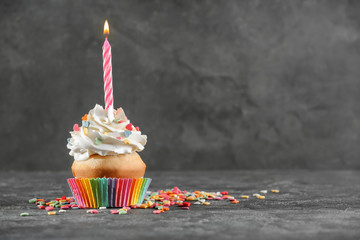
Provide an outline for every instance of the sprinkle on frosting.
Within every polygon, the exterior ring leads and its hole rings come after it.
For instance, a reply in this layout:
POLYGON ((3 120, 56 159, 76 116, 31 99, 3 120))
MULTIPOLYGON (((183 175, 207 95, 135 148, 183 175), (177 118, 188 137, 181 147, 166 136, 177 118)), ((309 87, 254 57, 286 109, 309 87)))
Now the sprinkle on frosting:
POLYGON ((138 128, 134 128, 133 126, 127 118, 122 108, 117 109, 116 111, 112 109, 108 110, 99 105, 95 105, 95 107, 82 117, 82 128, 75 124, 72 132, 70 132, 71 136, 68 140, 67 148, 70 149, 70 155, 74 156, 75 160, 85 160, 94 154, 98 154, 102 156, 111 155, 115 155, 129 153, 136 151, 142 151, 147 141, 147 135, 142 135, 138 128))

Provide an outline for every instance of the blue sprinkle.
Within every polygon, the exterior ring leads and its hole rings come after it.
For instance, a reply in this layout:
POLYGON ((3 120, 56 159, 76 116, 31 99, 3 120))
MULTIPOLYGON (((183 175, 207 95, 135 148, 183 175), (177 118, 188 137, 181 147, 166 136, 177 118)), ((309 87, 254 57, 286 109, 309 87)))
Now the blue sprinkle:
POLYGON ((83 126, 88 128, 90 124, 90 122, 88 121, 82 121, 82 124, 83 126))
POLYGON ((67 142, 71 145, 71 138, 67 138, 67 142))
POLYGON ((124 133, 126 137, 129 137, 132 133, 132 131, 126 130, 125 129, 124 133))

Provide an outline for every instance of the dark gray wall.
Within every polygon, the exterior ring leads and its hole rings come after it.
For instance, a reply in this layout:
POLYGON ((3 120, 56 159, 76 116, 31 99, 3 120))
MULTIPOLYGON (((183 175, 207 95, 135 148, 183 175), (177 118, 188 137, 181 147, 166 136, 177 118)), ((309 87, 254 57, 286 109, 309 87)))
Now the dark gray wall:
POLYGON ((360 106, 360 1, 170 1, 2 1, 0 3, 0 131, 0 169, 49 170, 69 169, 72 160, 65 145, 73 124, 80 121, 81 116, 97 103, 103 104, 102 53, 104 19, 109 19, 113 59, 114 95, 116 107, 122 106, 130 119, 148 135, 149 141, 141 155, 151 170, 170 169, 321 168, 360 168, 360 106))

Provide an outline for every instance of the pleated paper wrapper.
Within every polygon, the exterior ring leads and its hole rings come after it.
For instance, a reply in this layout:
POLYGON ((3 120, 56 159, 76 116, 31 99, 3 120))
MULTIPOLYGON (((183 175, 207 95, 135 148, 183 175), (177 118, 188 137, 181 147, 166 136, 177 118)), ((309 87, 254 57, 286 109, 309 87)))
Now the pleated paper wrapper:
POLYGON ((67 181, 79 207, 86 208, 113 207, 121 207, 137 205, 142 203, 148 188, 151 182, 150 178, 97 178, 69 178, 67 181))

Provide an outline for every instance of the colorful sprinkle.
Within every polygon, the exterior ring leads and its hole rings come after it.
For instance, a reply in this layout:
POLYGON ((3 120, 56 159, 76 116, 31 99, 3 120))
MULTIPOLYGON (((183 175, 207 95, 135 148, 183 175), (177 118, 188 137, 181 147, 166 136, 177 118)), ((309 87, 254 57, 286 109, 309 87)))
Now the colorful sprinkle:
POLYGON ((48 212, 48 215, 56 215, 56 211, 50 211, 52 212, 48 212))
POLYGON ((125 126, 126 129, 131 131, 133 128, 133 126, 130 122, 129 124, 125 126))
POLYGON ((277 189, 272 189, 271 191, 274 193, 279 193, 279 190, 277 189))
POLYGON ((119 140, 123 139, 119 136, 120 137, 115 137, 119 140))
POLYGON ((51 211, 55 208, 50 206, 48 207, 46 207, 45 210, 47 211, 51 211))
POLYGON ((256 197, 259 199, 265 199, 265 196, 260 195, 256 197))
POLYGON ((20 216, 29 216, 30 214, 26 212, 22 213, 21 212, 20 216))
POLYGON ((129 144, 130 144, 130 141, 127 139, 126 139, 122 141, 124 142, 122 143, 129 144))
POLYGON ((139 127, 134 128, 137 130, 135 131, 140 131, 139 127))
POLYGON ((37 198, 32 198, 34 199, 29 199, 29 203, 36 203, 37 202, 37 198))
POLYGON ((183 210, 189 210, 191 208, 187 207, 182 207, 183 210))
POLYGON ((58 211, 60 213, 64 213, 68 211, 62 209, 58 211))
POLYGON ((98 208, 101 210, 107 209, 108 208, 103 206, 98 208))
POLYGON ((67 138, 68 145, 69 143, 71 146, 71 138, 67 138))
POLYGON ((132 132, 128 130, 125 130, 124 133, 127 138, 132 134, 132 132))
POLYGON ((80 129, 78 125, 79 124, 74 124, 73 129, 73 131, 80 131, 80 129))
POLYGON ((266 190, 262 190, 259 192, 265 194, 269 191, 266 190))
POLYGON ((82 121, 82 125, 87 128, 90 126, 90 122, 88 121, 82 121))
POLYGON ((98 145, 102 144, 102 139, 100 138, 95 138, 95 144, 98 145))
POLYGON ((210 205, 210 202, 204 202, 201 204, 206 205, 210 205))
POLYGON ((82 118, 83 121, 87 121, 88 114, 85 114, 82 118))
POLYGON ((83 131, 85 135, 88 135, 88 128, 84 127, 83 126, 83 131))
POLYGON ((241 198, 244 199, 248 199, 250 197, 247 195, 241 195, 241 198))

